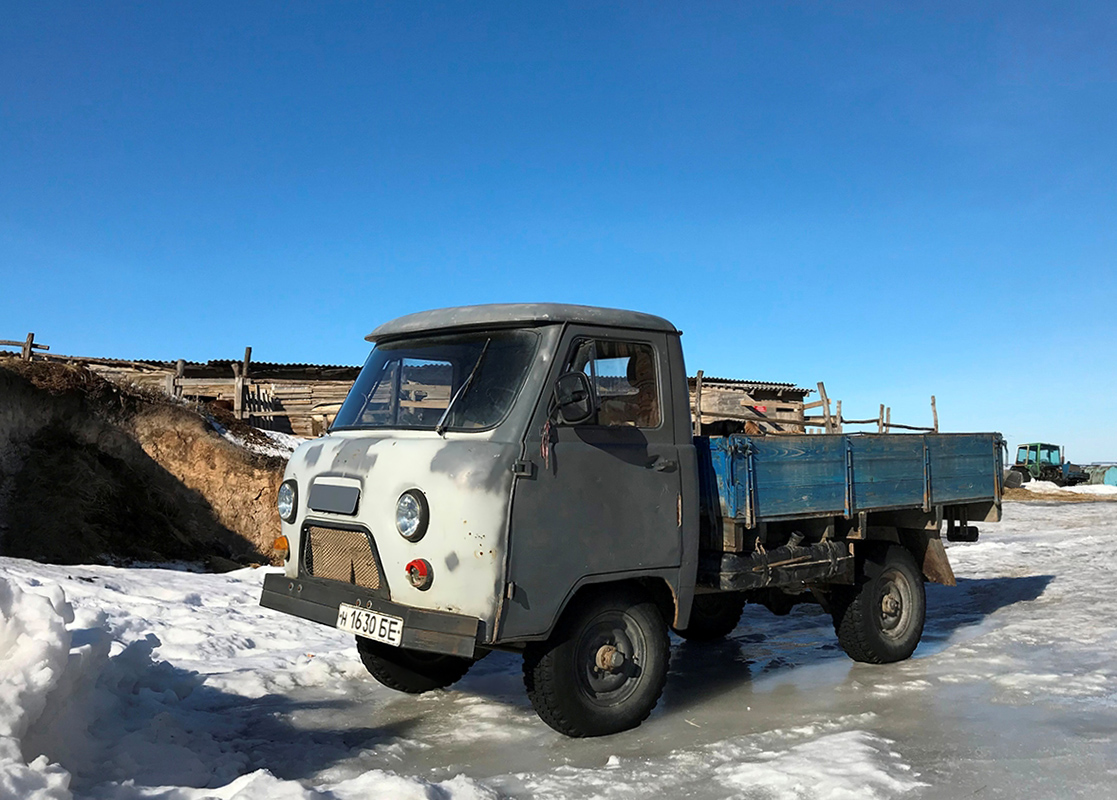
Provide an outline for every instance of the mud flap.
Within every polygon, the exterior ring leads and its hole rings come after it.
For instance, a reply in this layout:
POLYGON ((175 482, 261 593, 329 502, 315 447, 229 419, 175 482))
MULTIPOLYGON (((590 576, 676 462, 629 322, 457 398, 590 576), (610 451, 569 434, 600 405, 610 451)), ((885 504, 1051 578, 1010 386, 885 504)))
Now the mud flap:
POLYGON ((925 536, 921 545, 923 553, 913 552, 921 566, 922 572, 927 579, 933 582, 948 586, 956 586, 956 580, 941 538, 933 536, 925 536))

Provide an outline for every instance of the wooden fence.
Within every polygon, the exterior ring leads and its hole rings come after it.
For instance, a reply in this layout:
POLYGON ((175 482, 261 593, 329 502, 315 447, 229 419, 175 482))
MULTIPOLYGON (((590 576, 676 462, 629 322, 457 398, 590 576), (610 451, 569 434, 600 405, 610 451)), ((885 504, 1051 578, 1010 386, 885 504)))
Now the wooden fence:
MULTIPOLYGON (((49 354, 49 346, 36 342, 32 332, 22 341, 0 340, 0 345, 19 347, 22 360, 40 359, 80 364, 110 380, 160 391, 180 399, 211 402, 228 407, 235 417, 261 428, 287 431, 302 436, 316 436, 325 432, 356 378, 359 367, 269 364, 259 365, 252 363, 252 347, 247 347, 241 360, 200 365, 180 360, 175 362, 135 361, 49 354)), ((878 416, 866 419, 845 419, 840 399, 833 406, 822 381, 817 383, 818 401, 803 403, 810 391, 787 384, 751 384, 740 380, 706 379, 702 370, 690 382, 690 403, 695 433, 701 434, 703 426, 726 420, 743 423, 747 434, 842 433, 845 425, 875 425, 879 434, 893 431, 938 432, 939 427, 935 396, 931 396, 932 427, 922 427, 891 422, 891 408, 881 403, 878 416)))

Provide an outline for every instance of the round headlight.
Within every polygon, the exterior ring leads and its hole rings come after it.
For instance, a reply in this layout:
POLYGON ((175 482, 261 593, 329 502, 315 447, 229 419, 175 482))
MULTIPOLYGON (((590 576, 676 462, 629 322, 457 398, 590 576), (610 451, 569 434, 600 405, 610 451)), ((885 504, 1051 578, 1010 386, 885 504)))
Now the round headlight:
POLYGON ((277 507, 280 517, 287 522, 293 522, 295 518, 297 509, 297 492, 295 480, 289 480, 282 483, 279 489, 277 497, 277 507))
POLYGON ((412 489, 401 495, 397 501, 396 516, 396 522, 397 528, 402 536, 411 541, 417 541, 425 534, 429 519, 429 511, 425 496, 417 489, 412 489))

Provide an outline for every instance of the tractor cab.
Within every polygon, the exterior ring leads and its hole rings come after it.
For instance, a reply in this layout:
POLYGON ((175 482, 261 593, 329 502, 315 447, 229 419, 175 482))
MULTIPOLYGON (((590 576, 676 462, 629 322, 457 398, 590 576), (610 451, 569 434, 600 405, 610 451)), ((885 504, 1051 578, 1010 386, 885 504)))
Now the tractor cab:
POLYGON ((1087 477, 1080 468, 1064 460, 1062 446, 1046 443, 1028 443, 1019 445, 1015 462, 1011 469, 1020 474, 1023 481, 1034 480, 1051 481, 1060 486, 1074 485, 1084 481, 1087 477))

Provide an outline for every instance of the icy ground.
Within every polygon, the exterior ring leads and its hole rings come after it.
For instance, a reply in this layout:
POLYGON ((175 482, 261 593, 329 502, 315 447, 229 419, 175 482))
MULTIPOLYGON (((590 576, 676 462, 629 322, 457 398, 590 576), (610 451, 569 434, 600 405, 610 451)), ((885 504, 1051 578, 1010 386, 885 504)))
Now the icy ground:
POLYGON ((1117 796, 1117 547, 1117 503, 1007 503, 1004 524, 984 526, 980 543, 949 545, 959 587, 929 587, 929 616, 924 641, 912 661, 888 666, 855 665, 837 648, 828 617, 808 605, 781 619, 751 606, 731 639, 715 645, 676 644, 666 694, 649 721, 635 731, 603 739, 571 740, 554 733, 534 716, 522 689, 519 659, 499 652, 482 661, 452 690, 416 697, 393 693, 366 678, 347 636, 257 607, 263 570, 212 576, 172 570, 48 566, 0 558, 0 798, 355 800, 539 798, 1049 798, 1117 796))

